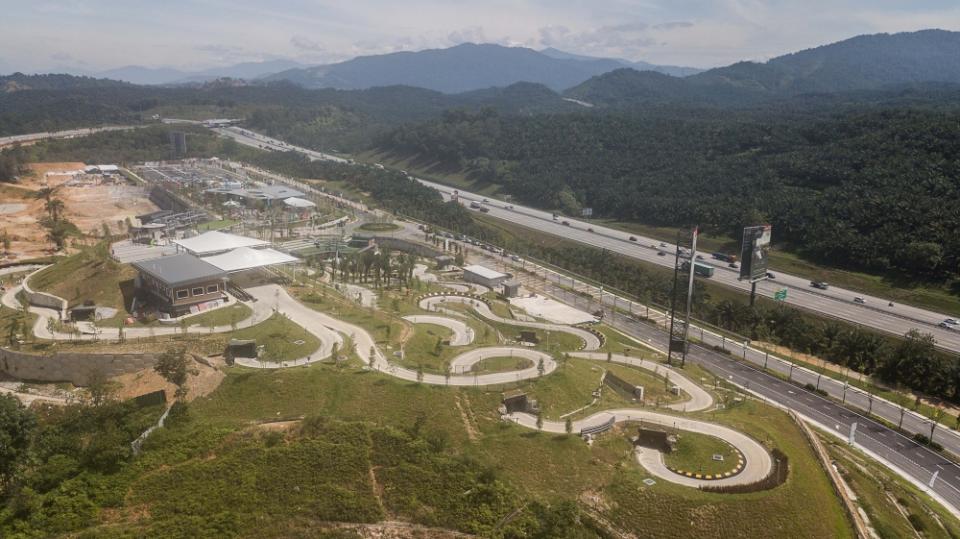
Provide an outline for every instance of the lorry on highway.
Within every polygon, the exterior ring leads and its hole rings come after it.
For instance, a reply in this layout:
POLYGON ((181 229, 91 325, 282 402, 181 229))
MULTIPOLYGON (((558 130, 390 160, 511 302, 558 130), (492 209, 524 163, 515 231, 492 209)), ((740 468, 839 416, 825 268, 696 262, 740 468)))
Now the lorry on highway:
MULTIPOLYGON (((710 278, 714 275, 715 269, 714 267, 704 263, 699 262, 695 262, 694 267, 694 274, 703 277, 710 278)), ((689 261, 685 261, 682 265, 682 270, 687 270, 689 267, 689 261)))
POLYGON ((711 256, 715 259, 725 262, 729 263, 733 263, 737 262, 737 256, 733 255, 729 255, 724 253, 718 252, 714 252, 711 256))

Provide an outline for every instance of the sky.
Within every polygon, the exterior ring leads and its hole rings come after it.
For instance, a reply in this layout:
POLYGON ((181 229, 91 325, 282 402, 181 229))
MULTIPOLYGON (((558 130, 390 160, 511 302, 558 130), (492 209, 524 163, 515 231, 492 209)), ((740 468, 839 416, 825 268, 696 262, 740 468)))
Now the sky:
POLYGON ((466 42, 484 42, 541 49, 549 46, 572 53, 704 68, 726 65, 741 60, 761 61, 775 56, 869 33, 911 31, 927 28, 960 30, 960 2, 954 0, 402 0, 55 0, 0 0, 0 72, 98 71, 129 65, 196 70, 242 62, 284 58, 311 64, 335 62, 362 55, 446 47, 466 42))

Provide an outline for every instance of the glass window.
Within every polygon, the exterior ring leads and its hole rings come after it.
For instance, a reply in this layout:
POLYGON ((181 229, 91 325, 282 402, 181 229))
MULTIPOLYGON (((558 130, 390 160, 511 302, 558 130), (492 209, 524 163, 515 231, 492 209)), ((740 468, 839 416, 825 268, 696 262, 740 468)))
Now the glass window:
POLYGON ((176 295, 177 299, 183 299, 188 298, 189 294, 188 290, 184 289, 180 289, 182 290, 177 290, 176 295))
POLYGON ((193 296, 197 296, 204 295, 204 291, 203 287, 197 287, 192 289, 192 294, 193 296))
POLYGON ((208 285, 206 290, 208 294, 216 293, 219 290, 218 285, 214 284, 215 285, 208 285))

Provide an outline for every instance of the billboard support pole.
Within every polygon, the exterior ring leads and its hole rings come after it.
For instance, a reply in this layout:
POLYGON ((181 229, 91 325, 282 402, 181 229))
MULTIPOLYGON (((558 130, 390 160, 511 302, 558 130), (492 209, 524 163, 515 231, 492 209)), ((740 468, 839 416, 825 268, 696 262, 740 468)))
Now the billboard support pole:
POLYGON ((674 272, 674 280, 671 295, 669 325, 665 319, 665 327, 669 327, 669 342, 667 358, 667 365, 674 365, 674 358, 679 359, 681 368, 685 366, 690 315, 692 304, 694 273, 698 228, 694 227, 690 232, 682 230, 678 233, 674 272), (690 250, 686 253, 681 254, 684 247, 690 250), (685 261, 686 256, 690 259, 685 261))
POLYGON ((754 281, 751 284, 750 302, 749 303, 750 307, 753 307, 755 304, 756 295, 757 283, 758 282, 754 281))

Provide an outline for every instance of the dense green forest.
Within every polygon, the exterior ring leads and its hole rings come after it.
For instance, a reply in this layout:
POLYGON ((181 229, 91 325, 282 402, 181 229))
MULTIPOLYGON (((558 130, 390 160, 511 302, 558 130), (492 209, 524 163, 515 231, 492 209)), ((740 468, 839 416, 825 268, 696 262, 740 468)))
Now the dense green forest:
POLYGON ((593 207, 594 215, 669 227, 699 223, 705 230, 738 237, 742 225, 769 222, 774 225, 774 240, 805 256, 835 266, 902 275, 910 279, 939 281, 956 276, 960 255, 960 150, 959 111, 884 108, 880 110, 857 110, 809 119, 799 114, 768 115, 752 111, 688 111, 676 114, 650 113, 508 116, 492 111, 446 113, 441 119, 421 125, 399 127, 378 140, 380 149, 462 167, 475 182, 502 185, 502 191, 532 205, 578 214, 581 207, 593 207))

